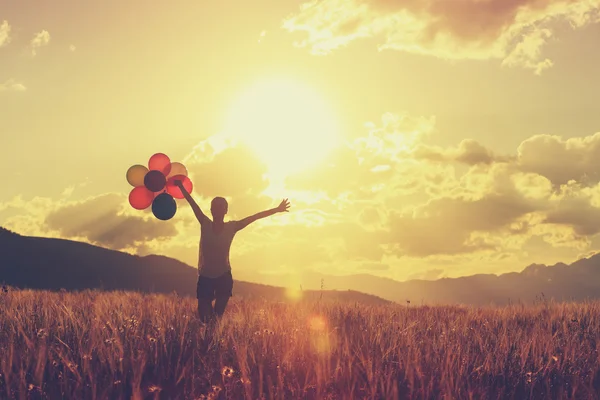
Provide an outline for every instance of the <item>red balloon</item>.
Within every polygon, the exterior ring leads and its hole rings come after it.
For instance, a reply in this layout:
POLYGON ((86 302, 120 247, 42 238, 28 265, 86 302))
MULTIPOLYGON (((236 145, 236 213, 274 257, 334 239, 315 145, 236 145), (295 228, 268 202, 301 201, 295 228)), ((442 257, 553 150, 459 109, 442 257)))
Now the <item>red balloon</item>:
POLYGON ((172 196, 177 199, 183 199, 184 197, 182 192, 175 184, 175 180, 180 180, 188 193, 191 193, 193 189, 193 185, 191 181, 187 176, 183 175, 175 175, 167 180, 166 188, 168 193, 172 196))
POLYGON ((156 153, 149 159, 148 168, 150 171, 155 170, 162 172, 164 176, 168 176, 171 169, 171 162, 168 156, 162 153, 156 153))
POLYGON ((150 191, 144 186, 140 186, 132 189, 129 195, 129 202, 131 206, 135 209, 139 210, 143 210, 149 207, 152 203, 154 199, 154 193, 150 191))

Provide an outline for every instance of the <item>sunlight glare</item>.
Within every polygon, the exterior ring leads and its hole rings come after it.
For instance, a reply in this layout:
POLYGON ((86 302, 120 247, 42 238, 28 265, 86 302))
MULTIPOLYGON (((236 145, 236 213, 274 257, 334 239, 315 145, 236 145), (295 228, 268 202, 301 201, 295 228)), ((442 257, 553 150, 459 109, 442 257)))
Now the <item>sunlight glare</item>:
POLYGON ((286 297, 290 300, 294 302, 296 302, 302 299, 302 294, 303 296, 302 290, 298 287, 293 286, 295 287, 287 287, 285 291, 286 297))
POLYGON ((323 316, 319 315, 313 315, 309 318, 308 322, 309 328, 314 331, 325 331, 327 328, 327 322, 323 316))
POLYGON ((225 134, 239 140, 250 147, 267 166, 270 179, 281 179, 292 173, 301 171, 323 159, 330 151, 340 143, 337 123, 330 108, 321 95, 308 86, 285 79, 274 79, 266 81, 261 81, 245 90, 234 103, 226 116, 225 127, 225 134))

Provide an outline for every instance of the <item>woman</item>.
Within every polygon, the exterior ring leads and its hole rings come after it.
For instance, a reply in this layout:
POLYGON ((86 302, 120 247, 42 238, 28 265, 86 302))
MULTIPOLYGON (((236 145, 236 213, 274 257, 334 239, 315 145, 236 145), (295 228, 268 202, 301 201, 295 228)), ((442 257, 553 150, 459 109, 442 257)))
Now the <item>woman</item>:
POLYGON ((229 256, 230 248, 234 237, 237 232, 256 220, 270 216, 280 212, 288 212, 290 205, 287 199, 282 200, 278 207, 263 211, 238 221, 231 221, 225 222, 224 218, 228 211, 228 203, 224 197, 215 197, 211 203, 211 212, 213 220, 207 217, 184 187, 181 181, 174 182, 179 188, 190 205, 196 217, 200 224, 201 230, 198 267, 199 273, 197 288, 198 310, 200 318, 203 322, 208 322, 215 317, 219 317, 223 315, 229 299, 232 295, 233 281, 229 256), (214 309, 212 301, 215 300, 214 309))

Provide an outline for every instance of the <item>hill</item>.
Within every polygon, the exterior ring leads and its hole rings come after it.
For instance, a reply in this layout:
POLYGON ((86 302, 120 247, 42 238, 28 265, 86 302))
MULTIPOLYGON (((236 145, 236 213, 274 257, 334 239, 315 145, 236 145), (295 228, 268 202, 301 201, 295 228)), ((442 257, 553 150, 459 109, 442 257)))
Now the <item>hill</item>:
POLYGON ((365 274, 357 275, 335 276, 308 272, 297 280, 307 289, 315 289, 322 278, 326 289, 343 289, 358 290, 364 293, 374 294, 388 300, 403 303, 409 300, 414 304, 459 304, 482 305, 492 304, 501 305, 517 302, 531 303, 542 297, 559 301, 578 301, 600 298, 600 254, 581 259, 571 264, 559 263, 549 266, 538 264, 532 264, 521 271, 503 274, 479 274, 457 278, 445 278, 437 280, 411 280, 402 282, 386 278, 365 274))
MULTIPOLYGON (((532 264, 521 271, 497 275, 485 274, 435 280, 412 280, 403 282, 367 274, 339 276, 327 275, 308 271, 296 281, 304 288, 303 298, 321 298, 350 300, 376 304, 387 301, 405 303, 408 299, 414 304, 460 304, 483 305, 492 303, 499 305, 521 301, 530 304, 543 294, 545 298, 561 301, 593 299, 600 299, 600 254, 587 258, 581 259, 569 265, 560 262, 551 266, 532 264), (319 291, 321 279, 327 290, 319 291)), ((69 240, 21 236, 0 228, 0 282, 19 287, 56 290, 62 288, 69 290, 100 288, 107 290, 133 290, 166 293, 175 291, 182 295, 195 296, 196 269, 172 258, 153 255, 141 257, 69 240)), ((285 289, 277 286, 280 282, 289 281, 283 277, 260 277, 262 284, 250 282, 249 275, 246 280, 235 280, 234 295, 246 297, 262 297, 277 301, 286 298, 285 289)))
MULTIPOLYGON (((90 289, 100 289, 108 291, 123 290, 160 293, 170 293, 175 292, 182 296, 195 296, 197 273, 197 269, 174 259, 162 256, 151 255, 142 257, 70 240, 22 236, 0 227, 0 283, 19 288, 54 290, 64 289, 70 291, 90 289)), ((263 298, 275 301, 286 300, 285 288, 235 280, 234 295, 246 298, 263 298)), ((381 304, 390 302, 375 296, 353 291, 303 291, 302 299, 313 299, 318 298, 360 302, 371 304, 381 304)))

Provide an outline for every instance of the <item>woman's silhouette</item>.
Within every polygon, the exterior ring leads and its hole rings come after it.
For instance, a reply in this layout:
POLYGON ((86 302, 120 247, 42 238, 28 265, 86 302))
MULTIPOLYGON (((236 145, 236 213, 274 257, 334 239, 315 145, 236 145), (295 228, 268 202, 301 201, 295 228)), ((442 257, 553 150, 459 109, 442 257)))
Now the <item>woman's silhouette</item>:
POLYGON ((208 322, 214 318, 223 315, 229 299, 232 295, 233 281, 229 256, 230 248, 234 237, 237 232, 256 220, 267 217, 279 212, 288 212, 290 205, 287 199, 282 200, 278 207, 261 212, 238 221, 223 221, 228 209, 228 202, 222 197, 215 197, 211 203, 211 212, 213 220, 207 217, 184 187, 181 181, 174 182, 181 191, 193 210, 196 217, 200 224, 201 230, 198 267, 199 273, 197 288, 198 310, 200 318, 203 322, 208 322), (214 309, 212 301, 215 300, 214 309))

